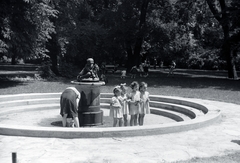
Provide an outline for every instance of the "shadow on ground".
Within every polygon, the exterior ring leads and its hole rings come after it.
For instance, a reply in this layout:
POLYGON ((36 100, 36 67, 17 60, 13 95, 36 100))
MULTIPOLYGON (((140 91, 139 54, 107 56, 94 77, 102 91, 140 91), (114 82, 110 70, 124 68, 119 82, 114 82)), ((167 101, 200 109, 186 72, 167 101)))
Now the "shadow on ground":
POLYGON ((129 86, 132 81, 136 81, 140 82, 142 81, 147 82, 149 87, 153 86, 154 87, 164 87, 171 86, 169 87, 187 88, 196 89, 203 88, 207 88, 211 87, 211 88, 223 90, 240 91, 240 81, 238 80, 233 80, 229 79, 224 75, 227 75, 226 72, 217 72, 209 71, 199 72, 199 74, 197 75, 193 75, 198 73, 198 71, 192 71, 188 70, 184 71, 182 70, 177 72, 172 76, 168 76, 168 72, 166 71, 156 71, 150 72, 148 77, 142 77, 138 76, 134 79, 132 79, 129 75, 127 78, 123 79, 120 78, 120 73, 111 74, 107 74, 108 80, 109 81, 106 85, 113 86, 114 86, 120 83, 125 83, 129 86))

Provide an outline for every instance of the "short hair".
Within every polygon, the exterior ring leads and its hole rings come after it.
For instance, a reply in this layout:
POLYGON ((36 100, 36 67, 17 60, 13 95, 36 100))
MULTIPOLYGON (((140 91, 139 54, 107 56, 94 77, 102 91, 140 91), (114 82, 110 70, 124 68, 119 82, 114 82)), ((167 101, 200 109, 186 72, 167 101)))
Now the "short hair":
POLYGON ((126 83, 121 83, 120 86, 121 90, 124 91, 122 90, 126 91, 127 90, 126 83))
POLYGON ((130 86, 132 89, 136 86, 140 86, 139 85, 137 81, 133 81, 130 85, 130 86))
POLYGON ((114 96, 117 92, 121 92, 121 90, 120 86, 115 86, 113 90, 114 96))
POLYGON ((147 86, 147 83, 145 82, 141 82, 139 86, 139 91, 142 87, 147 86))
POLYGON ((88 58, 87 61, 87 63, 91 63, 94 64, 94 62, 93 58, 88 58))

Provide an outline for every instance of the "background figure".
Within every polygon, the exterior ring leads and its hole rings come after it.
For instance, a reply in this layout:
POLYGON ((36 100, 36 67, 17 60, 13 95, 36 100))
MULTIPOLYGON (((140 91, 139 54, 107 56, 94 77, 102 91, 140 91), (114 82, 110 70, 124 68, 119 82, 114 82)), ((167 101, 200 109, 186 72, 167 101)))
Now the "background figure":
POLYGON ((136 76, 138 72, 137 66, 136 65, 132 67, 130 71, 131 75, 131 78, 136 78, 136 76))
POLYGON ((147 90, 147 83, 143 82, 141 82, 139 87, 140 95, 140 104, 139 117, 138 121, 140 126, 142 126, 144 122, 145 113, 146 114, 150 114, 150 110, 149 103, 150 101, 149 96, 149 92, 147 90))
POLYGON ((102 72, 101 70, 100 80, 105 82, 106 85, 108 83, 108 79, 106 75, 107 74, 102 73, 102 72))
POLYGON ((121 73, 121 78, 125 79, 126 75, 126 70, 122 70, 121 73))
POLYGON ((120 86, 116 86, 113 91, 114 95, 111 100, 110 105, 110 116, 113 117, 113 127, 116 127, 117 125, 118 122, 120 128, 123 124, 123 114, 122 105, 123 105, 121 100, 119 99, 121 95, 121 91, 120 86))
POLYGON ((148 76, 149 66, 150 66, 148 61, 146 59, 143 64, 144 73, 144 77, 147 77, 148 76))
POLYGON ((162 68, 163 68, 163 61, 161 61, 159 67, 162 68))
POLYGON ((102 74, 104 74, 105 76, 106 72, 106 63, 104 62, 102 62, 101 67, 102 74))
POLYGON ((157 65, 157 60, 154 56, 154 69, 156 69, 157 65))
POLYGON ((140 63, 139 66, 139 71, 140 77, 143 77, 144 75, 143 63, 140 63))
POLYGON ((74 87, 69 87, 65 89, 61 95, 60 100, 60 109, 61 107, 60 113, 62 117, 62 123, 63 127, 66 127, 67 125, 67 118, 72 118, 76 127, 79 127, 78 112, 78 107, 79 101, 81 96, 78 90, 74 87))
POLYGON ((172 60, 169 71, 168 76, 170 75, 174 75, 174 70, 176 66, 176 63, 173 61, 172 60))
POLYGON ((132 88, 132 92, 131 93, 130 92, 128 96, 129 102, 129 113, 131 117, 130 120, 130 126, 135 126, 137 125, 137 121, 140 107, 140 92, 138 91, 139 87, 139 86, 138 82, 135 81, 131 83, 130 87, 132 88))

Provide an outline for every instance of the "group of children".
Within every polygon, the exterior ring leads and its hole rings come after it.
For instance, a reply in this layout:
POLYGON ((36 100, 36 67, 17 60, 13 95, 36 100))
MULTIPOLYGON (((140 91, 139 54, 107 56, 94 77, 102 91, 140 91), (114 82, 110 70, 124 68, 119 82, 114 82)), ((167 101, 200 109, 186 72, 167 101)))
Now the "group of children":
MULTIPOLYGON (((143 126, 145 114, 150 114, 149 103, 149 93, 147 90, 147 83, 141 81, 140 85, 135 81, 130 84, 131 89, 131 93, 127 93, 127 88, 126 84, 121 84, 118 86, 114 87, 113 91, 114 95, 111 99, 110 106, 110 116, 113 117, 113 127, 120 126, 128 126, 128 117, 130 114, 130 126, 136 126, 138 125, 143 126)), ((78 106, 81 95, 78 90, 74 87, 68 87, 62 94, 60 100, 60 107, 61 105, 60 113, 62 116, 62 121, 63 127, 79 127, 78 112, 78 106), (71 122, 66 121, 71 118, 71 122)))
POLYGON ((149 93, 147 90, 147 83, 143 82, 139 83, 135 81, 133 81, 130 86, 132 90, 131 91, 130 93, 127 93, 127 89, 126 84, 121 84, 118 86, 114 87, 113 91, 114 95, 111 100, 110 105, 110 116, 113 117, 113 127, 120 126, 127 126, 128 124, 128 115, 130 115, 130 126, 137 126, 138 124, 141 126, 143 125, 144 121, 145 114, 150 114, 149 103, 150 99, 149 98, 149 93))

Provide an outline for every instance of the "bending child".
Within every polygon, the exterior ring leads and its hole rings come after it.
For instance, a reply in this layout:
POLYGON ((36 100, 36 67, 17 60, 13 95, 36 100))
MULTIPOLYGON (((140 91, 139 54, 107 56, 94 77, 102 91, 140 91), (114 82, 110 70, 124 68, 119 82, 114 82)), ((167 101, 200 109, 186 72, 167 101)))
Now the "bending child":
POLYGON ((120 86, 116 86, 113 91, 114 95, 111 100, 110 105, 110 116, 113 117, 113 127, 116 127, 118 123, 119 125, 120 128, 123 124, 123 113, 122 106, 123 104, 121 100, 120 101, 121 91, 120 86))
MULTIPOLYGON (((66 127, 67 125, 67 118, 72 118, 76 127, 79 127, 78 112, 78 107, 79 101, 81 96, 78 90, 74 87, 69 87, 64 90, 65 91, 61 94, 60 103, 60 109, 61 107, 60 113, 62 117, 62 123, 63 127, 66 127)), ((73 125, 72 127, 74 127, 73 125)))
POLYGON ((149 96, 149 92, 147 90, 147 83, 143 82, 141 82, 139 87, 140 95, 141 103, 140 101, 140 106, 139 117, 138 121, 140 126, 142 126, 144 122, 145 113, 146 114, 150 114, 149 102, 150 102, 149 96))

